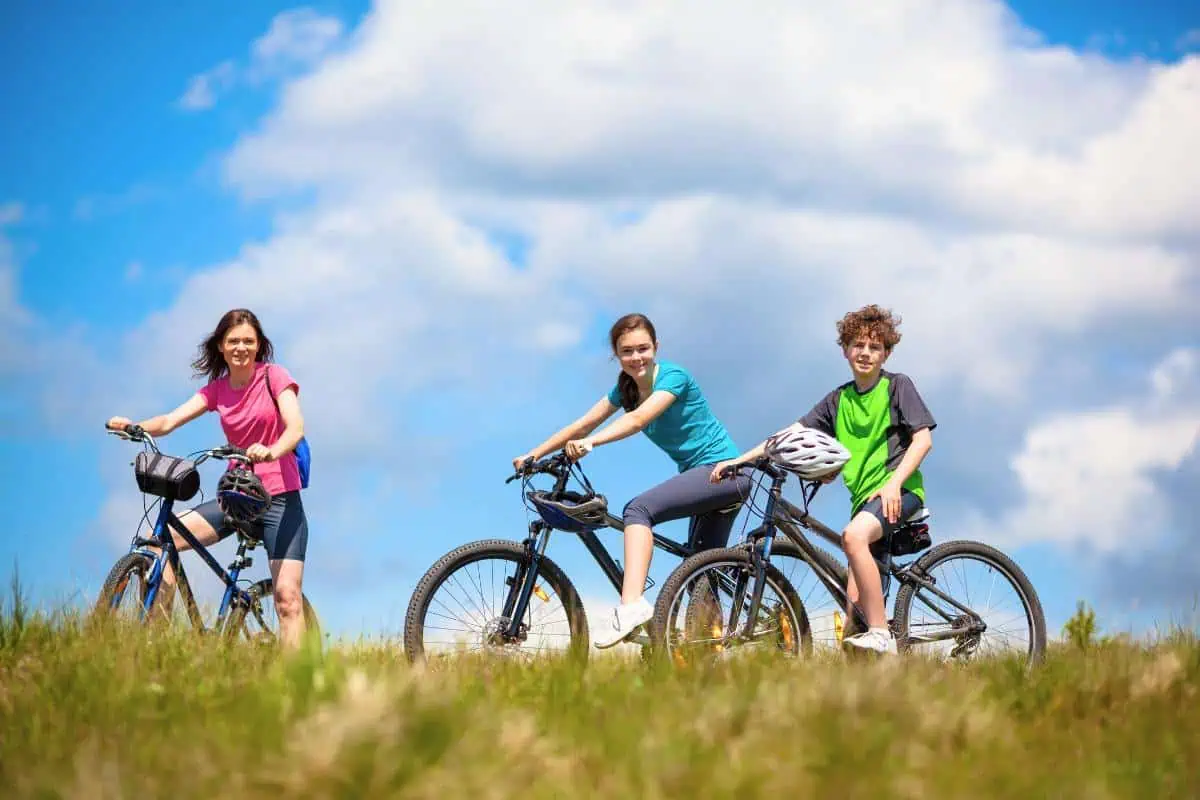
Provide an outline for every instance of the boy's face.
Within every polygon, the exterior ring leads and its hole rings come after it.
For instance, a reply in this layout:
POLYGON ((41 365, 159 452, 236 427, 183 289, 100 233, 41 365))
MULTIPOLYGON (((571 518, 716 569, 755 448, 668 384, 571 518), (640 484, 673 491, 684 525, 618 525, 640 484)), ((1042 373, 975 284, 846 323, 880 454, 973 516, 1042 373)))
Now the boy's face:
POLYGON ((851 367, 852 371, 856 377, 867 378, 874 377, 879 371, 889 355, 884 346, 883 342, 877 337, 864 334, 854 338, 844 350, 844 354, 851 367))

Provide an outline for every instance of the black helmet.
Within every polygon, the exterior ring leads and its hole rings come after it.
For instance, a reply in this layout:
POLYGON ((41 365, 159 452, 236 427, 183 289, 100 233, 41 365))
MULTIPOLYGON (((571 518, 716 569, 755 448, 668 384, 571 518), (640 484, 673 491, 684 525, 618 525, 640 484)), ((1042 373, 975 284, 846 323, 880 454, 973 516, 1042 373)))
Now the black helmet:
POLYGON ((272 499, 258 475, 251 470, 244 467, 233 467, 223 474, 217 483, 217 497, 219 506, 233 524, 248 524, 260 519, 270 504, 272 499))
POLYGON ((582 495, 569 491, 564 492, 556 499, 550 499, 554 495, 549 492, 534 491, 527 494, 541 516, 551 527, 563 530, 577 532, 604 527, 606 523, 607 503, 605 496, 596 494, 582 495))

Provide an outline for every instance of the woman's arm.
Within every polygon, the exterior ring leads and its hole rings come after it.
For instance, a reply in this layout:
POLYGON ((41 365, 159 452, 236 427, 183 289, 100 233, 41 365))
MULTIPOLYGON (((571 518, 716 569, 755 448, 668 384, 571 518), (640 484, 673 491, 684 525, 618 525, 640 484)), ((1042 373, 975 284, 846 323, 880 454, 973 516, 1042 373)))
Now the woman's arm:
POLYGON ((574 458, 588 452, 595 446, 615 442, 633 435, 643 430, 669 408, 676 398, 674 394, 663 390, 656 390, 642 403, 635 409, 619 418, 595 435, 574 439, 569 442, 568 455, 574 458))
MULTIPOLYGON (((136 424, 152 436, 157 437, 165 436, 174 430, 198 417, 207 411, 207 404, 205 399, 200 393, 196 393, 186 401, 168 413, 149 418, 136 424)), ((116 430, 122 430, 127 424, 133 424, 128 418, 120 417, 113 417, 107 422, 107 427, 116 430)))
POLYGON ((518 466, 526 458, 538 459, 551 452, 558 450, 571 440, 587 436, 619 409, 605 396, 591 407, 584 415, 562 428, 532 450, 514 460, 514 466, 518 466))
POLYGON ((294 389, 290 386, 281 392, 276 398, 281 416, 285 424, 285 429, 278 440, 269 447, 270 459, 273 461, 294 450, 300 440, 304 435, 304 422, 297 395, 294 389))

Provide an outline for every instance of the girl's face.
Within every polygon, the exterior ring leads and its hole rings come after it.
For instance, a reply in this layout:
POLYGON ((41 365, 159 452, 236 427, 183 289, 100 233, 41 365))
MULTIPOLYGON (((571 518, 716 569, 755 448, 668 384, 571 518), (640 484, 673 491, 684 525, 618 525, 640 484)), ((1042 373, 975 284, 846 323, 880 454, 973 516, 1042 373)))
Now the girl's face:
POLYGON ((220 345, 221 352, 230 370, 245 368, 255 363, 259 347, 259 341, 254 327, 249 323, 242 323, 229 329, 226 333, 220 345))
POLYGON ((637 328, 623 334, 617 339, 616 354, 620 362, 622 370, 635 379, 641 379, 652 373, 655 362, 656 346, 648 331, 643 328, 637 328))

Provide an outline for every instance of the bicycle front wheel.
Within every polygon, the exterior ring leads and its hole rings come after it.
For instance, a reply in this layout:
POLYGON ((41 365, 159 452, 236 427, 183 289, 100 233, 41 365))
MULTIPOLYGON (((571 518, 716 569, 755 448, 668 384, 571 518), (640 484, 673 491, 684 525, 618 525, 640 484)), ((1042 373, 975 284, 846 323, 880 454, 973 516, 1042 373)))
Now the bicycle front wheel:
POLYGON ((161 603, 161 597, 157 595, 148 614, 145 608, 145 603, 149 589, 148 582, 154 561, 150 556, 139 552, 131 552, 121 557, 114 565, 107 576, 93 609, 93 616, 98 617, 116 618, 132 621, 145 621, 161 603))
POLYGON ((405 620, 405 652, 410 663, 422 662, 432 655, 445 655, 460 652, 478 652, 529 657, 536 655, 562 655, 586 661, 589 647, 586 613, 575 588, 560 567, 544 555, 540 559, 536 581, 514 638, 505 635, 509 621, 504 612, 512 607, 532 564, 523 544, 508 540, 486 540, 465 544, 442 557, 422 576, 410 601, 405 620))
POLYGON ((1029 665, 1038 664, 1044 655, 1046 636, 1044 613, 1038 597, 1026 575, 1010 558, 995 548, 979 542, 960 540, 939 544, 920 557, 909 571, 931 582, 937 590, 906 580, 896 595, 894 624, 900 650, 944 660, 968 661, 983 657, 1019 657, 1029 665), (955 600, 950 602, 938 592, 955 600))
POLYGON ((755 588, 750 551, 743 547, 704 550, 685 560, 665 581, 656 601, 650 630, 653 646, 679 666, 723 659, 745 648, 778 652, 791 656, 810 655, 812 651, 812 635, 804 605, 789 580, 772 564, 766 564, 762 597, 755 619, 750 622, 751 600, 755 588), (748 629, 749 638, 740 636, 748 629))

